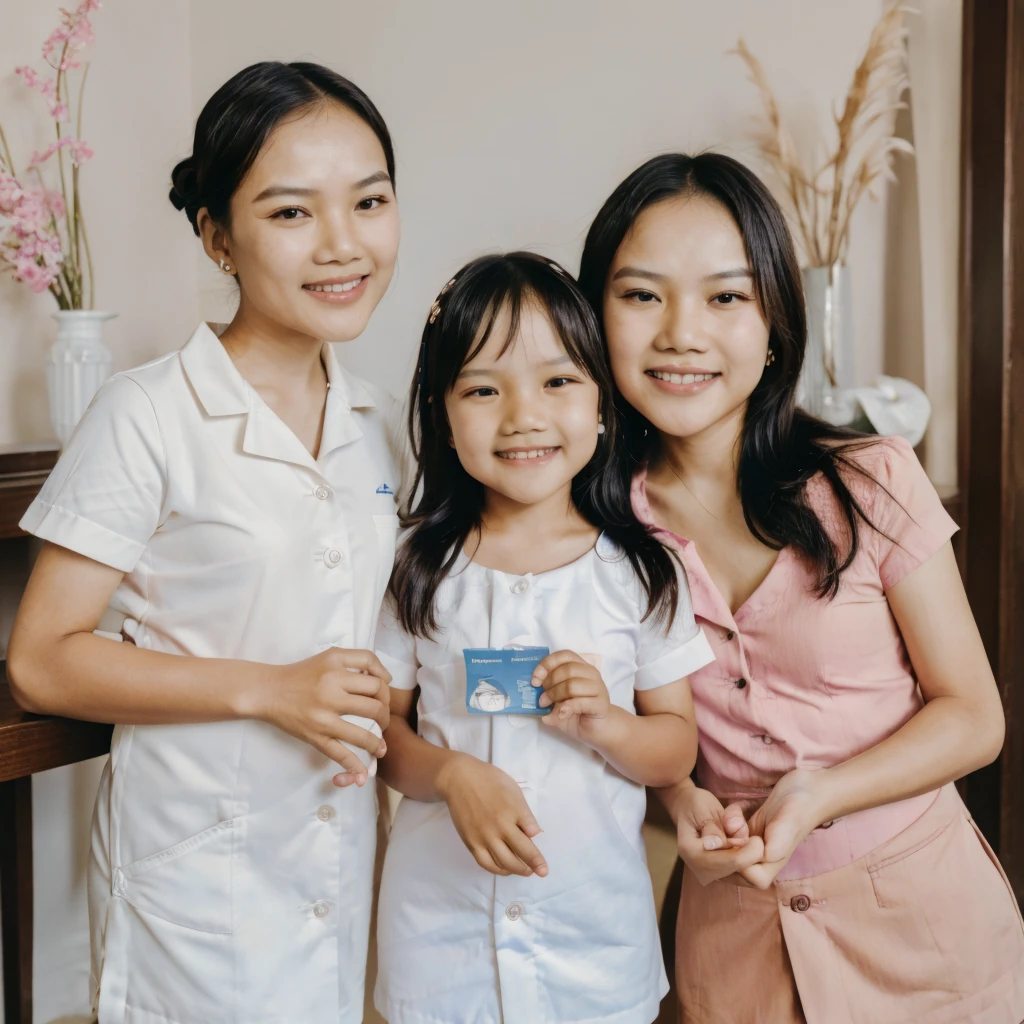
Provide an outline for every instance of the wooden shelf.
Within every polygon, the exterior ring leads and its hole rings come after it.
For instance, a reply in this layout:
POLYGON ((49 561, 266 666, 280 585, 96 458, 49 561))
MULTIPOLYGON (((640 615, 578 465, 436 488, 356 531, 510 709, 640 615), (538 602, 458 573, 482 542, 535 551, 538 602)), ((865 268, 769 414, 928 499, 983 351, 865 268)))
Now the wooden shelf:
POLYGON ((54 717, 33 715, 21 709, 12 697, 6 678, 6 662, 0 662, 0 783, 105 754, 109 752, 113 726, 54 717))
POLYGON ((26 536, 17 525, 56 463, 60 448, 54 444, 40 445, 12 445, 0 446, 0 540, 26 536))

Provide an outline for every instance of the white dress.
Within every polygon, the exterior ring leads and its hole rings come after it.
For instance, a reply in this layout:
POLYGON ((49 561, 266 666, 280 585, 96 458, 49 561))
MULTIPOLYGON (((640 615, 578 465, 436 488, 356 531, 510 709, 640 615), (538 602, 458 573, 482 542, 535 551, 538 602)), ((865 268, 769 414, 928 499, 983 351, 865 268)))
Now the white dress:
MULTIPOLYGON (((125 572, 111 602, 138 647, 181 655, 291 664, 328 647, 371 647, 377 614, 394 558, 399 463, 384 398, 342 370, 328 345, 323 354, 330 382, 319 458, 314 459, 239 374, 210 327, 200 326, 184 349, 113 378, 100 390, 21 526, 33 534, 125 572)), ((361 1021, 374 857, 376 804, 374 787, 338 789, 330 781, 338 767, 313 748, 265 723, 241 720, 204 724, 117 727, 96 805, 89 879, 94 989, 100 1024, 355 1024, 361 1021)))
POLYGON ((646 599, 628 562, 604 535, 591 552, 571 564, 543 574, 518 577, 482 567, 462 556, 438 593, 438 619, 444 630, 433 640, 414 639, 402 631, 389 609, 383 612, 375 647, 399 688, 419 687, 418 732, 433 744, 468 753, 500 767, 518 782, 543 831, 535 841, 550 866, 548 877, 494 876, 478 866, 455 832, 446 804, 401 799, 389 840, 378 908, 378 978, 374 1000, 389 1024, 649 1024, 667 987, 641 829, 646 804, 644 787, 624 778, 591 749, 526 715, 475 716, 466 710, 465 648, 535 645, 597 656, 612 703, 634 712, 634 691, 672 683, 714 659, 706 639, 695 623, 685 583, 670 634, 651 619, 641 622, 646 599))

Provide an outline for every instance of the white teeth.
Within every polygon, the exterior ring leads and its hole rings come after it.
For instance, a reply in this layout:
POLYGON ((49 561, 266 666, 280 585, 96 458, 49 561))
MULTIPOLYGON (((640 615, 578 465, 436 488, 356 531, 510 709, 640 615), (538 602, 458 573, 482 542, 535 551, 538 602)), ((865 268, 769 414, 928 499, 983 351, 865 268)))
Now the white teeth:
POLYGON ((341 284, 313 285, 305 286, 310 290, 317 292, 326 292, 341 293, 350 291, 354 288, 361 282, 362 278, 341 284))
POLYGON ((498 457, 511 460, 520 460, 533 459, 545 456, 556 451, 558 449, 553 447, 544 449, 534 449, 527 451, 522 451, 514 452, 508 451, 495 453, 498 457))
POLYGON ((688 373, 682 374, 653 370, 648 373, 656 378, 675 384, 685 384, 700 383, 713 378, 716 374, 710 373, 700 374, 688 373))

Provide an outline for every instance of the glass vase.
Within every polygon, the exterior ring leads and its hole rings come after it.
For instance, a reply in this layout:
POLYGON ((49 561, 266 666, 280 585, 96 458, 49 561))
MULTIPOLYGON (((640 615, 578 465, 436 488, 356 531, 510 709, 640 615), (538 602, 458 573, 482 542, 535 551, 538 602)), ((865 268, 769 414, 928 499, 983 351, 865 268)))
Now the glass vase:
POLYGON ((802 270, 807 316, 807 346, 798 389, 798 402, 808 413, 836 424, 845 424, 855 415, 856 407, 847 390, 853 384, 853 334, 850 271, 844 264, 838 263, 831 266, 806 268, 802 270))

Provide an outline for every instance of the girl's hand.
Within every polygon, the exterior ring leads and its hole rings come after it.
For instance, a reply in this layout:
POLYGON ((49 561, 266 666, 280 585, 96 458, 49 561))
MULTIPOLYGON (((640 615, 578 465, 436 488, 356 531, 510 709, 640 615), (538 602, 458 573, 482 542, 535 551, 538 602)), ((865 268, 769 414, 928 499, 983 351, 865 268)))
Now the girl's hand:
POLYGON ((734 827, 732 833, 728 833, 726 827, 726 811, 718 799, 711 793, 686 782, 681 788, 675 803, 677 818, 677 840, 679 856, 701 885, 742 872, 761 861, 765 850, 760 836, 747 837, 745 827, 734 827))
POLYGON ((607 688, 597 668, 572 651, 564 650, 548 654, 535 668, 532 679, 533 686, 542 686, 545 692, 539 698, 538 705, 542 707, 552 706, 552 713, 543 719, 545 724, 558 729, 567 735, 589 745, 595 745, 611 711, 611 703, 607 688))
POLYGON ((479 865, 495 875, 546 876, 548 869, 543 856, 531 840, 542 831, 529 808, 520 788, 510 776, 499 768, 466 754, 454 754, 437 776, 436 787, 447 803, 456 831, 479 865))
POLYGON ((347 744, 367 750, 373 756, 382 757, 387 749, 381 738, 372 732, 344 720, 341 716, 350 715, 374 720, 385 730, 389 724, 390 675, 374 653, 363 650, 348 650, 332 647, 304 661, 271 669, 255 694, 250 695, 252 702, 248 716, 273 724, 287 733, 310 744, 345 769, 335 780, 336 786, 365 785, 369 771, 359 757, 347 744))
MULTIPOLYGON (((739 873, 745 882, 759 889, 768 889, 801 842, 828 817, 827 772, 796 769, 783 776, 776 784, 768 797, 753 813, 745 824, 751 836, 763 838, 763 856, 760 861, 743 868, 739 873)), ((743 819, 743 807, 733 803, 723 812, 726 835, 738 834, 743 819)))

